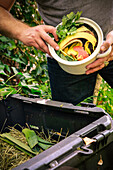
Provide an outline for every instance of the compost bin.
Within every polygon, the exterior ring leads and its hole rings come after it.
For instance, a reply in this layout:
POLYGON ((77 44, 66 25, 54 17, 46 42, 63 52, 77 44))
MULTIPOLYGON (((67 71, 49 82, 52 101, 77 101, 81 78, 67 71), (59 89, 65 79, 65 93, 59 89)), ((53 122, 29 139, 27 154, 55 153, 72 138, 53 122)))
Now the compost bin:
POLYGON ((89 170, 109 170, 113 169, 112 161, 113 155, 113 122, 111 118, 103 109, 99 108, 92 104, 82 103, 81 106, 75 106, 69 103, 66 103, 49 100, 42 99, 35 97, 36 98, 29 97, 25 97, 18 95, 12 95, 12 96, 0 102, 0 128, 4 132, 5 127, 9 125, 12 126, 19 122, 22 126, 26 123, 34 125, 39 127, 43 126, 44 129, 49 131, 53 129, 54 131, 59 132, 62 127, 61 141, 50 148, 46 150, 22 164, 13 169, 18 170, 33 170, 37 169, 41 170, 50 169, 50 170, 57 169, 62 169, 66 170, 70 169, 89 170), (63 137, 66 133, 69 129, 69 133, 68 137, 64 138, 63 137), (88 143, 85 141, 88 140, 88 143))

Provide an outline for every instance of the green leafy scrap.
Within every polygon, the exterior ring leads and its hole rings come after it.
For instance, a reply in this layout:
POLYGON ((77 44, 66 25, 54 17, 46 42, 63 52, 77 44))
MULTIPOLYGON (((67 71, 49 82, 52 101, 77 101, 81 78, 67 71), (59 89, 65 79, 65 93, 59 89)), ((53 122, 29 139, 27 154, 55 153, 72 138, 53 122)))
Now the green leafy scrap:
POLYGON ((23 129, 22 131, 24 134, 29 145, 31 149, 38 144, 38 141, 37 136, 34 130, 31 130, 27 128, 23 129))
POLYGON ((60 38, 59 42, 61 42, 67 35, 71 35, 75 33, 77 28, 77 26, 78 26, 82 23, 76 23, 76 22, 80 17, 82 12, 77 12, 76 14, 73 12, 70 13, 65 16, 63 16, 62 20, 62 24, 58 25, 57 30, 56 32, 59 38, 60 38))
POLYGON ((31 130, 27 128, 23 129, 22 131, 24 134, 29 145, 31 149, 36 150, 36 151, 39 150, 39 146, 40 147, 44 150, 45 150, 52 146, 53 144, 41 138, 37 135, 36 134, 34 130, 31 130))
POLYGON ((28 144, 29 145, 25 144, 11 135, 10 133, 6 133, 0 134, 0 139, 9 144, 15 147, 21 151, 27 154, 27 155, 34 156, 40 153, 40 149, 46 150, 47 149, 53 145, 54 144, 43 139, 37 135, 36 134, 34 130, 31 130, 27 128, 24 128, 22 131, 22 132, 25 136, 26 139, 28 143, 28 144))
POLYGON ((37 137, 38 141, 38 145, 43 149, 45 150, 52 146, 53 144, 43 139, 38 136, 37 137))
POLYGON ((8 133, 2 133, 4 134, 0 134, 0 139, 12 145, 13 145, 20 150, 28 154, 29 155, 36 155, 37 153, 32 151, 29 146, 25 144, 13 137, 8 133))

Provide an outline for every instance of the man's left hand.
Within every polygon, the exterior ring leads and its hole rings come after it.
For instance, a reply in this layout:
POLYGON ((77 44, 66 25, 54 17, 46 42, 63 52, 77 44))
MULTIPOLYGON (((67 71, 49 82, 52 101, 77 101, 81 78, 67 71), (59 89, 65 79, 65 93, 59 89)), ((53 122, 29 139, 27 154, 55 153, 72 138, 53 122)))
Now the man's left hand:
POLYGON ((111 62, 113 59, 113 31, 112 31, 110 32, 109 32, 106 38, 106 41, 104 41, 100 49, 100 53, 102 53, 106 51, 111 45, 112 47, 111 53, 107 56, 102 58, 100 58, 88 65, 87 65, 86 69, 87 68, 86 74, 90 74, 95 72, 105 67, 107 62, 108 64, 110 60, 111 62))

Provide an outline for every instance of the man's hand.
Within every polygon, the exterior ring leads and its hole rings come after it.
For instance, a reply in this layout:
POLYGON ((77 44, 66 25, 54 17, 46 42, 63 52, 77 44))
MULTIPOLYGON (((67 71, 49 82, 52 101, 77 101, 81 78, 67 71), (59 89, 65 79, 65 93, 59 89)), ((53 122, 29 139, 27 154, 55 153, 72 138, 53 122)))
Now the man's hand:
POLYGON ((105 52, 111 45, 112 47, 111 53, 107 56, 102 58, 100 58, 98 59, 92 63, 88 65, 87 65, 86 69, 87 68, 86 74, 90 74, 95 72, 105 67, 105 63, 103 62, 108 61, 109 61, 113 60, 113 31, 109 32, 106 38, 106 42, 105 40, 100 49, 101 54, 102 53, 105 52))
POLYGON ((58 41, 58 37, 56 33, 56 28, 52 26, 44 25, 39 25, 34 27, 30 27, 30 26, 16 19, 11 15, 9 11, 14 2, 14 0, 8 0, 10 1, 4 0, 5 1, 0 0, 0 32, 1 34, 6 36, 12 38, 22 41, 25 45, 29 46, 33 46, 40 50, 49 54, 50 54, 46 43, 48 43, 56 50, 60 49, 59 48, 58 44, 50 37, 48 33, 52 33, 54 37, 55 40, 58 41))
POLYGON ((58 37, 56 33, 56 28, 52 26, 44 25, 38 25, 40 26, 31 27, 24 29, 21 33, 19 39, 21 41, 26 45, 29 46, 33 46, 40 50, 49 54, 50 54, 47 46, 46 42, 50 44, 55 50, 58 50, 59 48, 58 44, 48 35, 48 33, 52 33, 54 37, 55 40, 58 41, 58 37))

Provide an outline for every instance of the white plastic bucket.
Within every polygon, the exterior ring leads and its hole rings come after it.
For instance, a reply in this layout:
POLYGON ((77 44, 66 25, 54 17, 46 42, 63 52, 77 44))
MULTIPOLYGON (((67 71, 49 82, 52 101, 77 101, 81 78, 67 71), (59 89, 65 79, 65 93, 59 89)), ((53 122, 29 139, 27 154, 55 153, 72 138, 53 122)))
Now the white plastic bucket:
POLYGON ((80 18, 77 22, 85 23, 86 24, 90 26, 96 31, 98 38, 98 43, 96 48, 92 54, 88 57, 87 58, 80 61, 67 61, 60 58, 56 53, 53 47, 48 44, 48 47, 51 55, 59 64, 62 69, 67 72, 71 74, 79 75, 81 74, 85 74, 86 70, 86 66, 91 63, 98 58, 104 57, 108 55, 111 51, 111 45, 109 48, 105 53, 99 54, 100 48, 101 44, 102 46, 103 40, 103 34, 102 30, 98 24, 92 20, 87 18, 81 17, 80 18))

